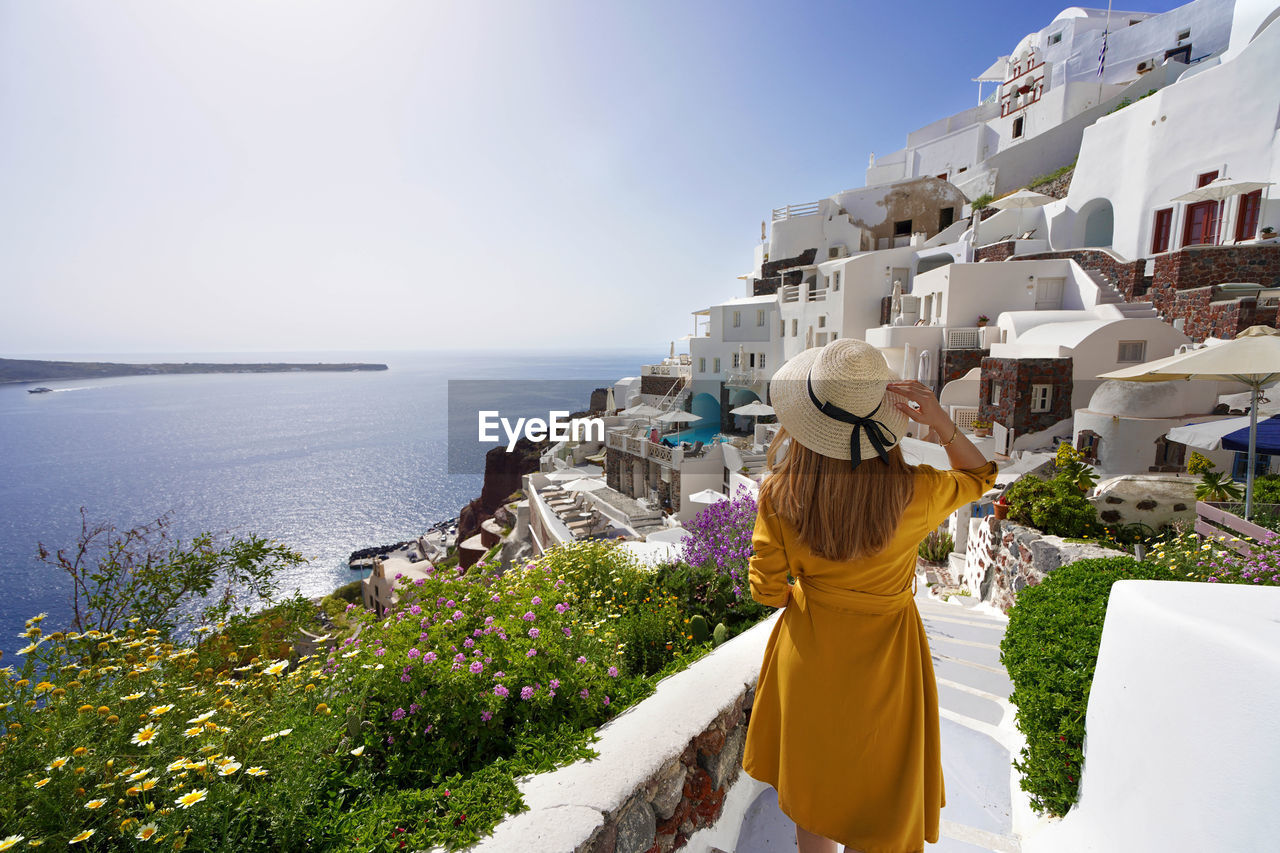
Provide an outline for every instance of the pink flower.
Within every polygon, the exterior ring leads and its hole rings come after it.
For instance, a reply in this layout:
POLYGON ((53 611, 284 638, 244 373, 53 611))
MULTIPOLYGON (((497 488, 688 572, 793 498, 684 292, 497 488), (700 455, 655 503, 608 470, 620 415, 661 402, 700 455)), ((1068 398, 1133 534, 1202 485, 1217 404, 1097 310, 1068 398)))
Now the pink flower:
POLYGON ((526 701, 533 697, 534 691, 532 687, 528 686, 524 686, 521 690, 521 699, 526 701))
POLYGON ((478 674, 483 671, 484 664, 478 661, 474 661, 469 667, 470 671, 474 674, 478 674))
POLYGON ((528 632, 528 637, 536 639, 539 635, 539 629, 535 628, 530 628, 528 632))
POLYGON ((474 647, 475 643, 473 639, 468 638, 463 642, 464 647, 469 649, 474 647))
POLYGON ((380 648, 375 651, 375 656, 383 656, 387 653, 385 648, 380 648))
POLYGON ((531 611, 526 612, 522 618, 525 621, 529 621, 531 622, 536 620, 536 615, 531 611))
POLYGON ((587 663, 587 659, 583 656, 579 656, 576 661, 576 662, 580 664, 584 664, 587 663))
POLYGON ((492 714, 489 710, 484 710, 481 715, 482 721, 489 722, 492 718, 492 714))
POLYGON ((536 606, 542 604, 542 599, 536 595, 531 601, 532 605, 536 606))
POLYGON ((422 611, 420 606, 414 603, 409 609, 409 613, 414 616, 420 615, 422 611))
POLYGON ((420 657, 422 653, 419 649, 415 648, 411 648, 407 654, 408 658, 412 660, 420 657))
POLYGON ((572 637, 571 629, 566 626, 562 629, 566 637, 572 637))
POLYGON ((423 657, 424 662, 429 662, 436 661, 437 657, 436 653, 432 651, 428 651, 423 657))
POLYGON ((583 688, 579 694, 584 699, 589 697, 589 691, 587 688, 583 688))
POLYGON ((610 704, 610 697, 606 695, 603 700, 603 704, 607 706, 608 705, 610 704))
POLYGON ((494 687, 493 692, 495 695, 501 698, 506 698, 509 694, 509 690, 503 685, 499 684, 494 687))
POLYGON ((465 614, 461 610, 457 610, 452 614, 452 618, 455 622, 463 619, 465 614))
POLYGON ((615 665, 608 668, 607 674, 611 677, 616 678, 618 675, 618 671, 615 665))
POLYGON ((484 625, 491 625, 495 618, 491 616, 487 616, 484 621, 484 625))
POLYGON ((558 613, 563 614, 568 609, 568 605, 562 602, 555 605, 555 608, 558 613))
POLYGON ((531 647, 526 653, 526 658, 531 658, 537 655, 537 651, 531 647))
POLYGON ((495 603, 499 603, 501 600, 500 594, 496 594, 492 595, 490 600, 495 603))
POLYGON ((494 679, 499 679, 504 678, 506 674, 502 671, 499 671, 494 674, 494 679))

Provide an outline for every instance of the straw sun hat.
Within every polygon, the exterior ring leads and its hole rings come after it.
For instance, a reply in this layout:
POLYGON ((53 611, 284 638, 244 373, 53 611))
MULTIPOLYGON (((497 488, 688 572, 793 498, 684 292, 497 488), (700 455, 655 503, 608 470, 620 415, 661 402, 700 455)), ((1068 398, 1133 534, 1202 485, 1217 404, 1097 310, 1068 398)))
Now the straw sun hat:
POLYGON ((887 391, 887 383, 897 380, 877 348, 860 340, 840 338, 822 347, 806 349, 780 367, 770 381, 770 398, 778 419, 789 435, 808 449, 828 457, 850 460, 855 468, 861 461, 878 456, 887 459, 887 451, 897 444, 906 431, 909 418, 893 405, 906 399, 887 391))

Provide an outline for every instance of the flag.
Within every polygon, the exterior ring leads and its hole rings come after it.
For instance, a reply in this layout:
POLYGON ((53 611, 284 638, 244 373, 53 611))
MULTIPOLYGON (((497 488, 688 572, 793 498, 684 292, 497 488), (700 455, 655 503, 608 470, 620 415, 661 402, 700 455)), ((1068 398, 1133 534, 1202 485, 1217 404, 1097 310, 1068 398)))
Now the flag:
POLYGON ((1099 56, 1099 62, 1097 75, 1100 79, 1104 74, 1106 51, 1107 53, 1108 30, 1104 30, 1103 38, 1099 56))

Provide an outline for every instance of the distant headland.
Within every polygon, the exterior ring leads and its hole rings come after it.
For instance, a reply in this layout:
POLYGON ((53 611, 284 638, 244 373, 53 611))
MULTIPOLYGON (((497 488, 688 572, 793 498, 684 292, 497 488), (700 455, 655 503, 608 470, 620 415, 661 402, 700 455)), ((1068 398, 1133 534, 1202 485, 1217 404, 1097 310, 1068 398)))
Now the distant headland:
POLYGON ((0 384, 145 375, 232 373, 267 373, 297 371, 312 372, 343 372, 388 370, 387 364, 363 363, 204 363, 200 362, 135 364, 131 363, 56 361, 0 358, 0 384))

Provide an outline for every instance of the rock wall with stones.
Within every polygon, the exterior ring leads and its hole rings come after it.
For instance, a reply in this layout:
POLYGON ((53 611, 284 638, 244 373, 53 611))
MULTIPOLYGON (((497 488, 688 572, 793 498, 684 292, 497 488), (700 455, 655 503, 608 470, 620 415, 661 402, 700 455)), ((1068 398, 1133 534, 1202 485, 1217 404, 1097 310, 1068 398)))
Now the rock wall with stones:
POLYGON ((973 368, 982 366, 982 361, 988 352, 980 349, 956 349, 952 350, 943 350, 939 363, 939 389, 943 388, 949 382, 962 377, 973 368))
POLYGON ((647 374, 641 377, 640 393, 662 397, 667 395, 673 388, 683 384, 683 378, 676 376, 651 375, 647 374))
POLYGON ((702 733, 694 737, 680 754, 671 758, 618 809, 576 853, 662 853, 683 848, 694 831, 713 825, 720 815, 726 793, 739 774, 755 689, 751 687, 738 696, 702 733))
POLYGON ((1247 326, 1261 323, 1273 325, 1276 321, 1274 308, 1258 308, 1255 298, 1224 299, 1216 286, 1226 283, 1252 283, 1267 287, 1280 286, 1280 244, 1235 246, 1193 246, 1156 256, 1150 299, 1167 322, 1180 318, 1185 320, 1184 331, 1195 340, 1202 341, 1208 336, 1231 338, 1247 326))
POLYGON ((1140 476, 1130 475, 1118 477, 1099 483, 1090 501, 1098 511, 1100 520, 1109 525, 1144 524, 1155 531, 1176 521, 1189 521, 1195 519, 1195 488, 1200 478, 1187 474, 1182 475, 1140 476))
POLYGON ((1014 255, 1015 241, 1009 240, 983 246, 974 250, 974 256, 975 262, 994 262, 1003 261, 1014 255))
POLYGON ((1058 199, 1066 198, 1074 172, 1074 167, 1058 177, 1043 183, 1030 185, 1027 189, 1058 199))
POLYGON ((1022 589, 1039 583, 1055 568, 1086 558, 1125 556, 1121 552, 1093 544, 1068 542, 1059 537, 1047 535, 1036 529, 988 516, 971 520, 962 584, 972 595, 997 607, 1007 614, 1022 589))
POLYGON ((1072 358, 1027 358, 1023 359, 986 357, 981 360, 981 377, 979 405, 979 417, 983 420, 997 422, 1019 435, 1045 430, 1072 416, 1071 402, 1073 387, 1072 358), (1046 384, 1054 387, 1049 409, 1043 412, 1031 412, 1031 393, 1033 384, 1046 384), (1001 383, 1001 392, 998 403, 991 403, 993 383, 1001 383))

